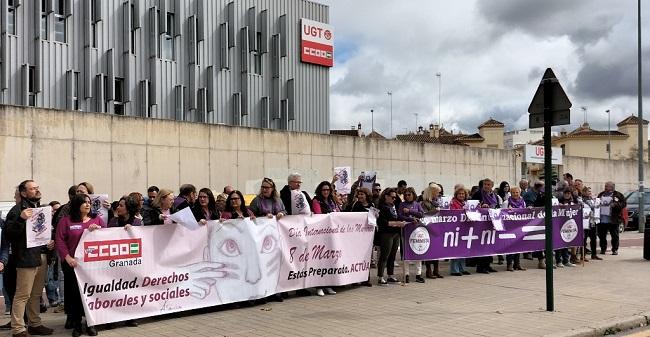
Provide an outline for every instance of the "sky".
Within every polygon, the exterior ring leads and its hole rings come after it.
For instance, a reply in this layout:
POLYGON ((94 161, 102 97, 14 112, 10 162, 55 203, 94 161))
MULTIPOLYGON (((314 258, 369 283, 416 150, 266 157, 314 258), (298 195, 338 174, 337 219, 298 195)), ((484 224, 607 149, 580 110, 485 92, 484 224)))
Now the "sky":
MULTIPOLYGON (((330 107, 331 129, 347 129, 361 121, 365 133, 371 130, 371 109, 374 110, 374 129, 384 135, 390 136, 390 97, 387 92, 392 92, 392 135, 401 134, 439 121, 448 130, 475 134, 478 125, 490 117, 505 123, 506 130, 525 129, 528 125, 528 108, 545 69, 549 67, 553 69, 572 103, 571 124, 563 127, 570 132, 585 121, 584 106, 588 123, 595 129, 608 130, 607 110, 611 110, 611 128, 616 129, 616 123, 637 112, 637 0, 409 0, 317 0, 330 6, 330 22, 335 32, 335 65, 330 72, 330 107)), ((642 27, 644 78, 650 80, 650 2, 646 2, 642 11, 642 27)), ((650 82, 644 81, 644 94, 650 93, 650 82)), ((650 119, 650 109, 646 108, 645 119, 650 119)))

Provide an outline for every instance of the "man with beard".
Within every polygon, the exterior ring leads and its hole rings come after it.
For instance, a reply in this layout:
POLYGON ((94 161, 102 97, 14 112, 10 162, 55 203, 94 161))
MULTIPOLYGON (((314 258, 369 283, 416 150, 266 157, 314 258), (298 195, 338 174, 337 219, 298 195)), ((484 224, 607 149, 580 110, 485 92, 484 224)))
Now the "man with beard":
POLYGON ((32 335, 51 335, 54 330, 44 326, 41 321, 39 309, 39 302, 42 293, 47 272, 47 250, 54 247, 54 241, 50 241, 47 246, 42 246, 30 248, 26 248, 26 220, 32 216, 34 208, 40 207, 41 193, 37 184, 32 180, 25 180, 17 187, 21 197, 21 202, 13 207, 7 215, 6 226, 6 233, 12 249, 12 254, 16 261, 16 291, 12 305, 11 322, 12 336, 20 337, 32 335), (26 311, 29 323, 28 330, 25 327, 24 315, 26 311))

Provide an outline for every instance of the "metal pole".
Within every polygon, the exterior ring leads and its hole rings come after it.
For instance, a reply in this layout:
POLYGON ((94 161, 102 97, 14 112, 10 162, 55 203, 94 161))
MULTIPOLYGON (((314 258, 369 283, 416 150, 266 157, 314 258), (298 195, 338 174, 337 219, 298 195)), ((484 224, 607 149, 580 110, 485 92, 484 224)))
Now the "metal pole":
POLYGON ((414 113, 415 117, 415 125, 416 123, 415 127, 417 133, 418 127, 418 115, 419 115, 418 113, 414 113))
POLYGON ((552 212, 552 195, 551 186, 552 174, 551 137, 552 115, 551 109, 553 97, 552 92, 552 84, 551 80, 546 79, 542 80, 544 88, 544 169, 545 190, 544 193, 545 198, 545 244, 546 266, 546 299, 547 311, 554 311, 553 272, 554 258, 553 249, 552 212))
POLYGON ((438 103, 439 107, 438 112, 438 126, 441 127, 441 78, 442 74, 439 72, 435 75, 438 77, 438 89, 439 87, 438 103))
POLYGON ((605 111, 608 115, 608 159, 611 160, 611 128, 610 124, 611 118, 611 113, 609 109, 605 111))
POLYGON ((393 135, 393 122, 392 111, 393 101, 392 96, 392 92, 388 91, 390 92, 387 92, 390 98, 390 134, 389 138, 392 139, 393 135))
POLYGON ((638 169, 639 189, 640 195, 639 199, 638 230, 639 232, 643 233, 645 229, 644 194, 644 155, 643 146, 644 142, 643 131, 643 118, 642 95, 642 60, 641 37, 641 0, 638 0, 638 116, 639 120, 638 125, 638 169))
POLYGON ((371 109, 371 131, 374 131, 374 109, 371 109))

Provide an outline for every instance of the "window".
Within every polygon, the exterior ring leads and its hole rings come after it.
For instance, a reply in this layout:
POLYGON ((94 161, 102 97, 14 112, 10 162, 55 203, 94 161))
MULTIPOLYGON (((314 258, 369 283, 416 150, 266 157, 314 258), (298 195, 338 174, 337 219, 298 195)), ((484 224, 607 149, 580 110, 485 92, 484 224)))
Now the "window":
MULTIPOLYGON (((132 26, 131 31, 131 52, 134 56, 136 53, 136 28, 135 30, 132 26)), ((136 13, 134 4, 131 4, 130 8, 131 12, 132 22, 133 20, 134 22, 136 13)))
POLYGON ((104 94, 103 99, 104 97, 104 103, 103 101, 104 107, 103 112, 109 112, 109 100, 106 98, 110 97, 109 92, 110 87, 108 83, 109 79, 109 77, 105 75, 103 75, 103 84, 104 94))
POLYGON ((606 144, 605 148, 606 146, 606 152, 609 153, 610 151, 610 144, 606 144))
POLYGON ((55 35, 54 39, 55 41, 65 43, 66 41, 66 28, 65 5, 65 0, 59 0, 54 2, 56 6, 55 10, 54 31, 55 35))
POLYGON ((174 60, 174 41, 173 37, 174 31, 174 13, 167 13, 166 19, 167 21, 167 31, 163 34, 161 46, 161 58, 170 60, 174 60))
POLYGON ((562 155, 566 155, 566 151, 565 144, 563 144, 561 145, 562 155))
POLYGON ((14 3, 14 0, 8 0, 7 30, 8 33, 11 34, 16 35, 16 7, 14 3))
POLYGON ((73 91, 73 98, 72 96, 73 104, 73 109, 75 110, 79 110, 79 72, 74 72, 73 79, 73 87, 72 85, 73 91))
POLYGON ((115 84, 114 88, 115 92, 114 109, 114 113, 118 115, 123 115, 125 114, 124 107, 124 80, 121 78, 115 78, 115 84))
POLYGON ((257 51, 254 52, 253 68, 253 72, 258 75, 262 75, 262 56, 263 54, 260 47, 262 43, 262 34, 261 32, 257 32, 256 37, 256 46, 258 46, 257 51))
POLYGON ((97 25, 98 24, 95 23, 91 24, 92 48, 97 48, 97 25))
POLYGON ((36 106, 36 77, 37 75, 35 66, 29 66, 28 73, 28 92, 29 98, 28 102, 29 106, 36 106))
POLYGON ((91 16, 92 14, 93 18, 91 21, 91 47, 93 48, 97 48, 97 39, 98 41, 97 34, 97 22, 95 18, 97 11, 97 7, 96 9, 97 4, 95 0, 91 0, 91 16))
POLYGON ((40 37, 44 40, 48 40, 49 38, 48 21, 47 4, 47 0, 41 0, 41 22, 40 26, 41 30, 40 37))

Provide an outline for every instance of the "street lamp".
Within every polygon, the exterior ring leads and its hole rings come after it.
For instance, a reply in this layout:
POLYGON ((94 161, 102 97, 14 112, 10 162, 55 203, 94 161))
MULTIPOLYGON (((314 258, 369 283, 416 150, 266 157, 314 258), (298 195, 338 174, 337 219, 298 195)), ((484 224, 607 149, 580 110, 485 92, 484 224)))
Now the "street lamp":
MULTIPOLYGON (((638 0, 638 70, 638 119, 639 117, 638 126, 638 164, 639 196, 638 230, 642 233, 645 231, 645 210, 644 191, 645 193, 644 184, 645 177, 644 170, 644 158, 643 143, 648 140, 643 138, 643 117, 642 94, 642 59, 641 36, 641 0, 638 0)), ((648 256, 644 253, 644 258, 650 259, 650 256, 648 256)), ((644 252, 648 249, 648 247, 644 247, 644 252)))
POLYGON ((611 125, 610 127, 611 115, 610 111, 609 109, 605 111, 608 115, 608 159, 611 160, 611 125))
POLYGON ((374 131, 374 109, 369 110, 371 111, 371 131, 374 131))
POLYGON ((392 111, 393 101, 392 92, 388 90, 387 94, 390 98, 390 136, 388 137, 392 139, 392 135, 393 129, 392 130, 393 124, 392 111))
POLYGON ((415 128, 417 132, 418 126, 418 118, 419 114, 418 113, 414 113, 415 117, 415 125, 416 123, 415 128))
POLYGON ((441 127, 441 117, 440 119, 441 113, 441 79, 442 75, 441 72, 438 72, 437 71, 436 76, 438 79, 438 103, 439 107, 438 112, 438 126, 441 127))

